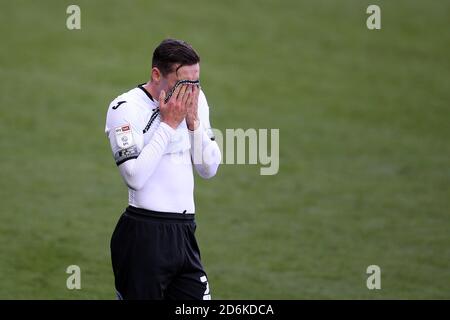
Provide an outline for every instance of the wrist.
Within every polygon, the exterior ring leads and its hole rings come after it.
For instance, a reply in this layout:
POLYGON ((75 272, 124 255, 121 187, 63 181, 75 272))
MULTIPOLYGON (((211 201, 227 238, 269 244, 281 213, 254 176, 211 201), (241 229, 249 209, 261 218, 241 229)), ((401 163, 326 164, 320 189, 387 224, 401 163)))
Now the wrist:
POLYGON ((187 126, 190 131, 194 131, 197 130, 200 124, 200 122, 198 118, 197 119, 191 120, 187 120, 186 123, 187 121, 187 126))
POLYGON ((169 126, 173 129, 175 130, 175 128, 176 130, 179 124, 172 121, 164 120, 161 122, 169 126))

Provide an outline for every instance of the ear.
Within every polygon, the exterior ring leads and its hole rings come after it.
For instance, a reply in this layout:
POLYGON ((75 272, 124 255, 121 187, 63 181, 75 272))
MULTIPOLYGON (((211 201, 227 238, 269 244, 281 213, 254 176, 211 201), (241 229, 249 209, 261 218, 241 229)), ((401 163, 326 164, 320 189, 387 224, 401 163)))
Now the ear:
POLYGON ((156 81, 155 82, 159 83, 160 79, 161 81, 161 76, 162 76, 160 71, 157 67, 153 67, 151 73, 151 77, 152 81, 156 81))

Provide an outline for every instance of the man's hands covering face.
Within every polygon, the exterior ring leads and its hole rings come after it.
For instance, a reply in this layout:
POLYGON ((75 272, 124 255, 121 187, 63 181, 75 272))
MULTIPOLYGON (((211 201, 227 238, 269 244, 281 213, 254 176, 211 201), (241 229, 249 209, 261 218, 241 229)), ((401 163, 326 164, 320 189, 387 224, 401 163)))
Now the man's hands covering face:
POLYGON ((200 91, 198 83, 193 81, 189 83, 177 84, 175 89, 172 94, 167 96, 164 90, 161 91, 159 99, 160 106, 159 107, 162 121, 166 123, 175 129, 176 129, 183 119, 185 119, 189 130, 193 131, 198 128, 199 123, 198 116, 198 99, 200 91))
POLYGON ((191 104, 194 96, 191 89, 191 85, 182 85, 177 87, 170 98, 166 104, 165 100, 166 94, 164 90, 161 91, 159 99, 159 106, 161 117, 161 121, 166 123, 174 129, 176 129, 181 122, 186 118, 187 112, 187 106, 191 104))

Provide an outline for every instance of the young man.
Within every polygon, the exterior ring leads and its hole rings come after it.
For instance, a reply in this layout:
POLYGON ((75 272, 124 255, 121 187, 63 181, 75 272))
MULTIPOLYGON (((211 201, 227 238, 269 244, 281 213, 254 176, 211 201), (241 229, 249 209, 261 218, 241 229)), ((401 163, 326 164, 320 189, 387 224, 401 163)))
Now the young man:
POLYGON ((198 83, 200 74, 199 56, 191 46, 183 41, 166 39, 154 50, 150 81, 122 94, 112 101, 108 109, 105 132, 110 142, 114 158, 123 179, 128 187, 129 205, 120 218, 111 239, 111 256, 117 294, 120 299, 211 299, 206 274, 201 263, 199 250, 194 234, 196 227, 194 217, 195 209, 193 195, 194 188, 193 167, 202 178, 210 178, 215 175, 221 160, 220 150, 210 131, 209 109, 205 96, 198 83))

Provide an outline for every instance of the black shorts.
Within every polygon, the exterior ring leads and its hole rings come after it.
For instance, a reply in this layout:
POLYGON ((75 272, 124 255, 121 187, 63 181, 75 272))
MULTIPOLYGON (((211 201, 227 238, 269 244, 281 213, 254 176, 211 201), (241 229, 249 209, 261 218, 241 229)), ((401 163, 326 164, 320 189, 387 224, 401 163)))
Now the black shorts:
POLYGON ((158 300, 162 299, 175 300, 210 300, 210 294, 206 274, 201 263, 199 248, 194 234, 196 226, 193 214, 169 213, 155 212, 129 206, 119 219, 111 239, 111 256, 117 294, 119 299, 147 299, 158 300))

